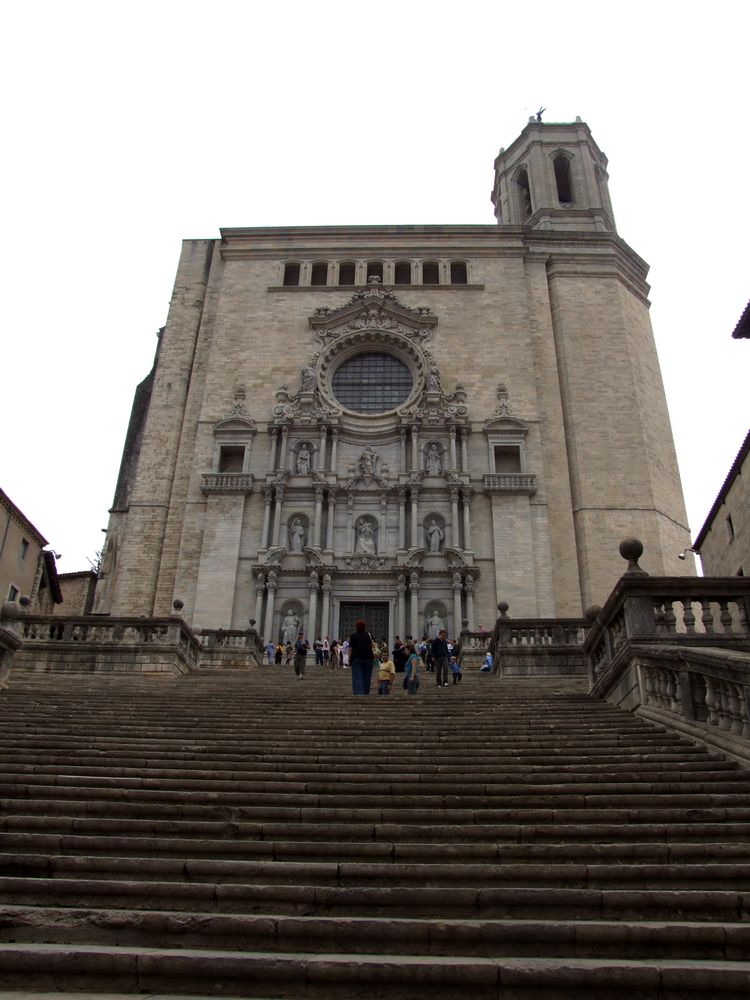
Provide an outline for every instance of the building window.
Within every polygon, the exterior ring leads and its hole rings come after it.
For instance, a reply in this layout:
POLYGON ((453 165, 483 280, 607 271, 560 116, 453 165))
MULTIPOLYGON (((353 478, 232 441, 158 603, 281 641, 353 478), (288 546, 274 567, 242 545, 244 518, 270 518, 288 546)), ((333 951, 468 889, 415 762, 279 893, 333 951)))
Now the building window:
POLYGON ((413 388, 413 377, 408 367, 396 357, 385 353, 363 353, 351 358, 343 363, 334 374, 332 381, 333 393, 340 404, 353 412, 371 414, 389 412, 407 400, 413 388))
POLYGON ((20 591, 14 585, 10 585, 8 593, 8 600, 12 602, 16 601, 19 595, 20 591))
POLYGON ((344 262, 339 265, 339 273, 338 284, 341 285, 352 286, 355 284, 356 266, 353 262, 344 262))
POLYGON ((411 274, 412 266, 410 262, 396 262, 394 274, 395 284, 412 284, 412 278, 411 274))
POLYGON ((312 265, 311 278, 311 285, 316 286, 323 286, 327 285, 328 279, 328 264, 324 262, 319 262, 312 265))
POLYGON ((735 532, 731 515, 727 515, 726 520, 726 527, 728 539, 731 541, 735 539, 735 532))
POLYGON ((223 473, 239 473, 243 472, 244 464, 245 450, 244 446, 221 446, 220 451, 218 472, 223 473))
POLYGON ((285 263, 283 283, 284 286, 298 286, 300 279, 300 265, 297 263, 285 263))
POLYGON ((467 266, 465 262, 455 261, 450 264, 451 284, 467 284, 467 266))
POLYGON ((422 268, 422 284, 440 284, 439 273, 439 263, 432 261, 423 263, 422 268))
POLYGON ((558 199, 561 206, 573 204, 574 200, 573 198, 570 167, 570 162, 567 156, 563 154, 558 154, 553 160, 558 199))
POLYGON ((383 266, 382 262, 377 261, 373 261, 367 263, 367 281, 369 282, 371 278, 378 278, 382 284, 383 278, 383 266))
POLYGON ((20 560, 25 561, 29 548, 29 541, 26 539, 22 539, 21 543, 20 552, 20 560))
POLYGON ((513 446, 495 446, 494 451, 494 456, 495 472, 499 474, 506 473, 517 473, 521 472, 521 467, 520 448, 513 446))

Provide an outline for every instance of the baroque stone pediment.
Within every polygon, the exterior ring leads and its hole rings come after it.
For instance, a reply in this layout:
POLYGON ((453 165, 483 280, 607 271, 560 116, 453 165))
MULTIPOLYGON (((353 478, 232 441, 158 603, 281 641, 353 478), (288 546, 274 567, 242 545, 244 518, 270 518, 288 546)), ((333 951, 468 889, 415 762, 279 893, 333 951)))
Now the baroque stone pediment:
POLYGON ((355 292, 350 301, 337 309, 325 306, 318 308, 313 316, 309 317, 309 323, 324 345, 336 338, 355 331, 372 330, 395 332, 424 343, 430 339, 431 331, 437 324, 438 320, 428 307, 411 308, 400 303, 393 293, 378 285, 370 285, 365 289, 355 292))

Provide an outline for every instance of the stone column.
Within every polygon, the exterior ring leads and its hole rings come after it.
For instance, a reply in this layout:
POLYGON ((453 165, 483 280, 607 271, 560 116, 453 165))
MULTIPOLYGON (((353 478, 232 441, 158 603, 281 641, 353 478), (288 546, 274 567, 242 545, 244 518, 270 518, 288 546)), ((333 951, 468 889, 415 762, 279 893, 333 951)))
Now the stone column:
POLYGON ((472 498, 472 491, 469 489, 462 490, 463 506, 464 543, 464 550, 471 550, 471 532, 470 509, 472 498))
POLYGON ((353 508, 354 500, 351 492, 347 497, 347 509, 346 532, 346 550, 348 553, 352 553, 354 548, 353 531, 353 508))
POLYGON ((311 646, 316 637, 317 603, 317 598, 319 583, 317 572, 313 569, 309 575, 308 582, 309 592, 308 622, 306 630, 306 634, 311 646))
POLYGON ((280 469, 285 469, 286 467, 287 448, 288 440, 288 430, 287 426, 283 426, 281 430, 281 442, 280 453, 277 467, 280 469))
POLYGON ((287 549, 287 539, 283 537, 283 531, 284 527, 283 518, 283 509, 284 491, 282 486, 278 486, 274 488, 275 502, 275 517, 276 539, 276 545, 282 546, 287 549))
POLYGON ((399 574, 397 580, 397 594, 396 617, 396 632, 403 640, 405 632, 406 604, 406 580, 404 574, 399 574))
MULTIPOLYGON (((255 618, 259 627, 261 621, 265 583, 265 574, 259 571, 256 575, 256 595, 255 618)), ((269 639, 267 633, 265 636, 266 640, 269 639)))
POLYGON ((402 427, 400 430, 400 467, 399 471, 402 473, 406 471, 406 429, 402 427))
POLYGON ((398 492, 399 506, 399 548, 403 550, 406 546, 405 536, 406 518, 406 490, 403 488, 399 488, 398 492))
POLYGON ((336 471, 337 455, 338 429, 332 428, 332 435, 331 458, 330 471, 335 472, 336 471))
POLYGON ((267 575, 267 594, 266 611, 264 625, 264 636, 268 637, 273 635, 273 620, 275 599, 275 595, 277 580, 275 571, 270 571, 267 575))
POLYGON ((324 423, 320 428, 320 438, 318 462, 316 464, 317 469, 322 472, 326 471, 327 428, 324 423))
POLYGON ((322 520, 322 511, 323 495, 325 487, 321 485, 315 485, 315 504, 314 513, 313 540, 312 544, 317 547, 320 547, 322 520))
POLYGON ((278 438, 278 429, 275 427, 269 427, 268 430, 271 437, 271 445, 269 466, 270 470, 274 470, 277 468, 278 438))
POLYGON ((468 432, 467 428, 461 428, 460 431, 461 457, 461 471, 466 472, 468 471, 468 459, 467 442, 468 432))
POLYGON ((423 540, 420 536, 419 531, 418 498, 419 490, 413 485, 411 491, 411 547, 417 547, 422 545, 423 540))
POLYGON ((273 488, 269 486, 263 486, 264 506, 264 512, 260 545, 261 548, 267 548, 269 544, 269 535, 271 512, 271 506, 273 495, 273 488))
POLYGON ((381 554, 387 552, 387 534, 386 530, 387 520, 387 503, 388 499, 386 493, 382 493, 380 497, 380 515, 378 529, 378 550, 381 554))
POLYGON ((322 586, 323 595, 322 600, 321 623, 321 637, 324 638, 330 635, 330 602, 332 586, 332 580, 330 574, 326 573, 323 575, 322 586))
POLYGON ((412 436, 411 441, 412 448, 411 453, 411 470, 417 470, 421 468, 419 461, 418 448, 419 450, 419 442, 418 425, 413 425, 411 429, 412 436))
POLYGON ((421 631, 419 627, 419 609, 418 605, 419 599, 419 578, 417 572, 411 572, 410 577, 409 586, 411 598, 410 633, 413 639, 421 638, 421 631))
POLYGON ((328 496, 328 515, 326 535, 326 549, 333 550, 334 528, 335 506, 336 499, 334 491, 329 491, 328 496))
POLYGON ((458 488, 451 488, 450 492, 451 510, 452 519, 451 522, 451 543, 453 547, 459 548, 459 526, 458 503, 458 488))
POLYGON ((461 630, 462 612, 462 603, 461 599, 462 589, 462 581, 460 572, 457 571, 453 573, 452 581, 453 603, 453 620, 454 618, 452 637, 457 639, 460 635, 461 630))
POLYGON ((451 468, 453 470, 457 469, 456 437, 456 428, 452 424, 449 428, 449 444, 451 468))
POLYGON ((474 627, 474 580, 473 575, 467 574, 465 579, 466 591, 466 617, 468 621, 468 629, 471 631, 474 627))

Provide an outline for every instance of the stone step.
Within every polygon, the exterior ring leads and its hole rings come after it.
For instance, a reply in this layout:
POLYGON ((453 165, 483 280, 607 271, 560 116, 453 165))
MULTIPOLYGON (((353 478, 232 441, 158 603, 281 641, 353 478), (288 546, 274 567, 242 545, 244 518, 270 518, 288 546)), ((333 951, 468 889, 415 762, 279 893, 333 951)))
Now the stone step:
POLYGON ((413 886, 407 885, 382 887, 268 883, 259 882, 163 881, 101 877, 85 878, 82 874, 74 878, 0 876, 0 893, 5 904, 77 907, 150 907, 169 910, 196 909, 219 912, 300 914, 405 917, 518 918, 593 919, 639 919, 750 920, 750 892, 741 889, 661 887, 656 889, 634 886, 630 888, 551 886, 413 886))
POLYGON ((250 797, 258 805, 341 808, 372 808, 382 804, 392 808, 449 808, 458 804, 465 808, 543 807, 566 808, 665 805, 690 808, 750 806, 750 780, 727 780, 719 782, 582 782, 470 783, 459 794, 459 786, 446 778, 404 781, 382 778, 378 789, 378 783, 315 780, 285 781, 278 775, 275 780, 254 781, 221 779, 185 779, 105 775, 33 775, 21 774, 4 774, 0 784, 0 798, 59 796, 64 789, 70 796, 147 802, 180 800, 188 792, 193 803, 243 804, 250 797))
POLYGON ((313 956, 295 952, 241 953, 204 949, 114 948, 106 946, 33 944, 0 944, 0 973, 5 987, 19 988, 31 979, 33 987, 48 986, 59 989, 61 982, 80 982, 84 976, 88 989, 133 992, 208 988, 213 995, 256 997, 260 996, 321 998, 344 995, 352 1000, 371 998, 386 988, 390 996, 409 998, 470 996, 476 1000, 491 1000, 513 996, 560 997, 563 990, 594 992, 601 998, 635 993, 646 998, 685 992, 695 997, 702 990, 727 999, 745 996, 750 988, 750 975, 746 963, 716 960, 690 961, 675 959, 644 960, 576 958, 502 958, 361 954, 336 954, 313 956))
POLYGON ((610 888, 618 886, 679 888, 704 887, 750 889, 750 866, 735 862, 709 863, 702 859, 697 863, 596 863, 552 863, 544 859, 526 864, 510 861, 491 864, 454 860, 450 863, 406 861, 374 862, 325 862, 278 860, 211 859, 187 857, 126 857, 79 855, 15 854, 4 851, 0 854, 0 875, 10 877, 25 876, 68 879, 75 877, 111 879, 121 877, 128 880, 182 881, 251 884, 258 882, 269 884, 355 887, 387 884, 389 888, 457 886, 488 888, 533 886, 610 888))
POLYGON ((703 839, 693 843, 637 842, 625 834, 611 843, 572 842, 561 838, 560 842, 537 842, 535 838, 525 843, 431 843, 427 852, 423 841, 412 843, 391 839, 380 842, 325 839, 300 840, 242 839, 235 835, 230 839, 204 839, 170 836, 101 835, 93 836, 32 833, 24 826, 19 833, 4 833, 1 850, 7 854, 42 853, 50 855, 103 854, 119 857, 156 857, 161 856, 229 858, 288 860, 357 860, 411 862, 418 860, 434 863, 442 860, 460 864, 480 861, 502 863, 521 860, 544 862, 610 860, 669 863, 692 863, 706 859, 727 863, 750 863, 749 826, 740 843, 703 839))
POLYGON ((487 840, 493 846, 510 843, 531 844, 587 844, 591 849, 598 843, 613 844, 634 842, 702 844, 721 838, 721 842, 746 844, 750 839, 750 822, 688 822, 662 823, 619 823, 476 824, 458 827, 440 823, 427 825, 384 823, 346 823, 252 822, 239 819, 206 820, 112 818, 80 815, 37 815, 7 812, 0 816, 0 831, 44 831, 64 834, 81 833, 152 835, 156 837, 183 838, 189 843, 203 836, 221 837, 222 844, 247 837, 253 842, 280 839, 292 841, 305 841, 312 837, 319 842, 331 841, 397 844, 440 844, 446 842, 475 845, 487 840))
POLYGON ((99 944, 138 945, 165 948, 208 948, 235 951, 239 950, 369 953, 375 940, 382 954, 402 954, 408 941, 408 951, 413 955, 513 956, 520 949, 528 956, 724 959, 734 961, 745 959, 750 949, 750 925, 741 923, 678 920, 668 924, 660 921, 552 920, 421 920, 405 918, 331 917, 297 917, 280 914, 225 914, 147 910, 94 909, 84 912, 76 909, 0 906, 0 940, 18 943, 45 942, 52 933, 58 943, 79 943, 95 936, 99 944))

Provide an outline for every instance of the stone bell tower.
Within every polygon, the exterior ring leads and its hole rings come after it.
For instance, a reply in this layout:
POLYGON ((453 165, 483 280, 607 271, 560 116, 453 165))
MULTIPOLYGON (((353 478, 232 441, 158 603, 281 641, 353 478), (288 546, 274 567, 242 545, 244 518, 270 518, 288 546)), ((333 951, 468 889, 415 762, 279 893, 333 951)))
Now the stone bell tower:
POLYGON ((521 225, 543 230, 591 231, 617 233, 608 190, 607 159, 593 139, 589 127, 578 117, 574 123, 542 123, 532 117, 520 135, 508 149, 501 149, 494 163, 495 181, 491 196, 498 224, 521 225))

